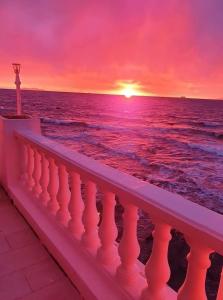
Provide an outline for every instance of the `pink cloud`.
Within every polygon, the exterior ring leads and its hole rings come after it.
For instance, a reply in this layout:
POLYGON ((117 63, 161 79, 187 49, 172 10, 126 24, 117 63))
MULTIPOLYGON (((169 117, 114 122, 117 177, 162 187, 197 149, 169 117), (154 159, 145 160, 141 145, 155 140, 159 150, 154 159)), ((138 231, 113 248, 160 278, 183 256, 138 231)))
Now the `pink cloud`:
POLYGON ((205 4, 201 0, 182 2, 174 0, 140 0, 136 1, 126 0, 101 1, 97 0, 80 1, 62 0, 35 1, 29 0, 14 1, 10 0, 2 0, 0 14, 0 62, 1 66, 0 79, 5 85, 11 78, 10 63, 16 59, 23 64, 23 78, 27 86, 57 88, 69 90, 105 91, 114 89, 116 81, 132 80, 140 83, 145 91, 160 94, 201 96, 206 97, 222 97, 222 92, 219 85, 223 78, 222 73, 223 62, 221 54, 223 42, 221 31, 223 23, 218 13, 221 5, 220 0, 214 0, 205 4))

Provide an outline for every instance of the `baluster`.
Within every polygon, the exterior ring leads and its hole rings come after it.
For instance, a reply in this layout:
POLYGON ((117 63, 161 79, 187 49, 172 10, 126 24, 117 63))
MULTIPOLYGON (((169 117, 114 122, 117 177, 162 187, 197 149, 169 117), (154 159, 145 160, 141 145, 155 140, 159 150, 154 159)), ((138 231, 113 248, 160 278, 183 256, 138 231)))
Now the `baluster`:
POLYGON ((53 158, 51 157, 49 157, 49 182, 47 190, 49 194, 50 198, 49 202, 48 202, 47 206, 49 210, 52 214, 56 214, 56 212, 58 209, 57 197, 58 185, 58 177, 57 166, 56 166, 53 158))
POLYGON ((84 232, 82 236, 82 241, 86 248, 87 247, 90 251, 94 252, 96 251, 99 245, 98 229, 97 225, 99 221, 98 212, 97 213, 96 202, 96 184, 90 181, 86 181, 86 195, 84 198, 85 205, 83 213, 83 218, 82 218, 85 231, 84 232))
POLYGON ((209 254, 210 256, 211 250, 197 241, 190 243, 191 248, 190 253, 188 256, 188 265, 186 278, 182 287, 180 288, 177 299, 180 300, 207 300, 205 289, 205 285, 206 273, 207 269, 210 265, 209 254))
POLYGON ((82 221, 83 207, 84 209, 83 201, 81 195, 81 186, 80 175, 71 170, 70 172, 71 180, 71 196, 70 201, 68 207, 71 218, 68 224, 68 226, 73 235, 78 239, 80 239, 83 233, 84 229, 82 221))
POLYGON ((155 229, 153 233, 154 240, 153 241, 153 247, 151 255, 145 267, 145 273, 148 285, 148 287, 143 291, 141 299, 162 300, 166 299, 165 292, 167 282, 170 276, 170 270, 168 262, 168 250, 169 242, 171 238, 170 229, 171 229, 169 225, 161 223, 158 223, 155 225, 155 229))
POLYGON ((223 268, 222 270, 220 280, 218 291, 217 298, 216 300, 222 300, 223 298, 223 268))
POLYGON ((121 265, 117 268, 117 277, 122 283, 126 285, 130 285, 138 280, 139 276, 139 272, 138 268, 136 264, 137 260, 140 250, 137 238, 137 229, 138 211, 137 207, 129 203, 123 202, 124 209, 123 222, 123 234, 118 250, 120 257, 121 261, 121 265))
POLYGON ((41 193, 40 179, 41 173, 41 163, 40 158, 41 158, 39 154, 37 149, 34 149, 34 167, 33 174, 34 182, 33 191, 36 197, 38 198, 40 193, 41 193))
POLYGON ((59 186, 57 196, 57 200, 59 205, 59 209, 56 216, 59 221, 60 222, 65 225, 67 224, 69 218, 68 205, 69 200, 70 196, 68 181, 68 174, 66 170, 66 168, 63 164, 59 163, 58 168, 59 182, 59 186))
POLYGON ((115 222, 115 205, 116 203, 115 198, 115 194, 111 192, 106 191, 103 198, 102 203, 103 201, 103 206, 102 221, 99 230, 99 236, 101 240, 101 246, 98 250, 97 256, 102 263, 106 265, 110 265, 114 263, 114 262, 118 260, 117 249, 115 245, 115 241, 117 236, 117 228, 115 222))
POLYGON ((21 157, 21 171, 20 180, 23 186, 24 185, 28 184, 28 148, 24 142, 20 140, 19 143, 20 143, 21 157))
POLYGON ((27 154, 28 152, 28 158, 27 162, 28 166, 28 190, 31 191, 32 191, 34 185, 34 181, 32 176, 34 167, 34 156, 33 156, 34 154, 31 146, 29 144, 27 145, 28 149, 27 154))
POLYGON ((40 179, 40 183, 42 191, 39 197, 43 205, 47 205, 48 202, 50 198, 49 199, 49 194, 47 190, 48 185, 49 181, 49 164, 47 159, 44 153, 45 152, 41 152, 41 162, 42 166, 41 168, 42 170, 40 179))

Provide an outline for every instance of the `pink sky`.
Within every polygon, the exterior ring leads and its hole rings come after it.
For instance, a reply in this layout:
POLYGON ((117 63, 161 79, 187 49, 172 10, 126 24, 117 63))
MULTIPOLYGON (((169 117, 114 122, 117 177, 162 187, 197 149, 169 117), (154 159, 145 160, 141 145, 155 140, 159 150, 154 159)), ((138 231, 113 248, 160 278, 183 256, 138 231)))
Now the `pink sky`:
POLYGON ((123 83, 134 83, 142 93, 160 95, 189 96, 211 98, 223 98, 223 36, 222 32, 223 24, 223 2, 219 0, 197 0, 189 1, 167 0, 35 0, 0 0, 0 87, 13 87, 14 78, 10 64, 15 61, 22 64, 22 76, 23 87, 41 88, 51 90, 59 90, 93 92, 116 92, 123 83))

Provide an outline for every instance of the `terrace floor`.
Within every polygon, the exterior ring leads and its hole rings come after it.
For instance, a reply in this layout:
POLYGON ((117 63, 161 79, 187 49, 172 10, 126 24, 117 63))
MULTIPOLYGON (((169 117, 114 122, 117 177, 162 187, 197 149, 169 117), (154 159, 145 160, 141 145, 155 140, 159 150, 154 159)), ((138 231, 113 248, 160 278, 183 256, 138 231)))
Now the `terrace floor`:
POLYGON ((38 238, 5 193, 0 186, 0 299, 9 300, 63 300, 82 299, 79 293, 69 280, 65 273, 63 272, 44 247, 38 238))

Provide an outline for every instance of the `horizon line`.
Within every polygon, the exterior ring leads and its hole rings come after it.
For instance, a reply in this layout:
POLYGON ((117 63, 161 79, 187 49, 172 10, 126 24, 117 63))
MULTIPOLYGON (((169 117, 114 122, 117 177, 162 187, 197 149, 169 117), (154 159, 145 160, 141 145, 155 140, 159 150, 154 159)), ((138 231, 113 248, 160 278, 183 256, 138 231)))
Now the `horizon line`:
MULTIPOLYGON (((115 93, 107 91, 102 92, 98 91, 82 91, 62 90, 51 90, 40 88, 23 87, 21 90, 28 91, 50 92, 67 93, 86 94, 98 95, 121 96, 125 97, 125 95, 117 93, 115 93)), ((185 99, 192 100, 202 100, 219 101, 223 101, 223 97, 221 98, 209 98, 199 97, 191 96, 193 97, 183 95, 179 96, 175 95, 166 95, 146 94, 146 93, 144 94, 132 95, 132 97, 145 97, 164 98, 175 98, 185 100, 185 99)), ((15 90, 15 88, 9 87, 1 87, 0 85, 0 89, 11 90, 15 90)))

